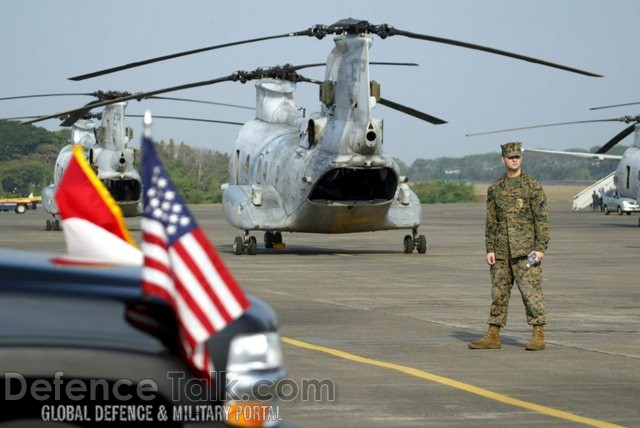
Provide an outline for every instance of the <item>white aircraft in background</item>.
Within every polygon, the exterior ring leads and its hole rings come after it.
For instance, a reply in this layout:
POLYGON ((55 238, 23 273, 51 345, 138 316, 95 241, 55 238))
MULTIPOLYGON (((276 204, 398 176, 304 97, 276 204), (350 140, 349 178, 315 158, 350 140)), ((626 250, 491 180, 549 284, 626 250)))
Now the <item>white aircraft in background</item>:
MULTIPOLYGON (((588 158, 596 160, 618 160, 614 178, 614 184, 620 196, 634 199, 640 202, 640 116, 625 116, 618 118, 590 120, 558 123, 532 126, 469 134, 466 136, 473 136, 492 133, 503 132, 543 127, 586 123, 620 121, 630 125, 616 135, 594 153, 550 150, 525 148, 525 151, 540 153, 563 155, 567 156, 588 158), (610 155, 605 153, 631 134, 634 134, 634 143, 620 155, 610 155)), ((619 105, 592 108, 592 110, 619 106, 631 104, 623 104, 619 105)))

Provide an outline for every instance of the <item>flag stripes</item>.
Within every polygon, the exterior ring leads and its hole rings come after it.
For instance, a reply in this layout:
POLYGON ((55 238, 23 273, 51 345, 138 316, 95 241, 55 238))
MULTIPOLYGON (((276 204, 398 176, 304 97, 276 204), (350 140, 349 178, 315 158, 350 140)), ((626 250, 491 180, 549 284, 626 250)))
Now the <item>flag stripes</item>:
POLYGON ((249 305, 249 301, 203 232, 197 225, 160 162, 150 139, 143 138, 142 146, 143 156, 143 177, 145 210, 141 225, 142 231, 144 262, 142 273, 142 292, 164 299, 171 305, 178 321, 183 353, 190 363, 203 377, 208 378, 213 368, 206 344, 207 339, 224 328, 243 313, 249 305))

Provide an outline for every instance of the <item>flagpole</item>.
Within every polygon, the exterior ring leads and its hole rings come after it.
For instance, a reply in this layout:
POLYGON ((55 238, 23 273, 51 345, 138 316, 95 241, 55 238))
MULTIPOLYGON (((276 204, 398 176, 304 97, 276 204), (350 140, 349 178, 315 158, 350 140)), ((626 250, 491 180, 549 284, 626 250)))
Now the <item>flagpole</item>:
POLYGON ((149 110, 145 110, 143 122, 144 128, 143 132, 144 136, 145 137, 150 139, 151 137, 151 132, 152 118, 151 113, 149 110))

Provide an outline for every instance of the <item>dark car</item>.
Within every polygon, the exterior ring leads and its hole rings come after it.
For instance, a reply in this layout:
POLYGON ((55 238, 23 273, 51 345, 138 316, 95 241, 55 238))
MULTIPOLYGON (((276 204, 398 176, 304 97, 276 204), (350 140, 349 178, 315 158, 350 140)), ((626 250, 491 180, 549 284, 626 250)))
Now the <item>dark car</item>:
POLYGON ((276 395, 277 384, 285 377, 277 320, 271 308, 253 296, 249 296, 251 304, 247 312, 207 341, 215 371, 214 382, 205 383, 195 377, 181 357, 176 319, 170 307, 162 301, 143 297, 140 291, 140 267, 78 263, 52 254, 0 249, 0 386, 3 396, 0 418, 0 426, 43 426, 43 420, 54 426, 103 426, 111 421, 116 426, 187 426, 225 426, 231 421, 236 425, 257 426, 254 421, 261 420, 264 426, 283 426, 276 395))

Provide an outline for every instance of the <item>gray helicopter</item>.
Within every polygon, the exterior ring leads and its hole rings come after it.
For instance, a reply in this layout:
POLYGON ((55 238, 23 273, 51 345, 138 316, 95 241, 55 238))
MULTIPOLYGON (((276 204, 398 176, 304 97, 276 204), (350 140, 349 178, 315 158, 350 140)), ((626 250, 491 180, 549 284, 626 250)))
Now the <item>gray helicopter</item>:
MULTIPOLYGON (((531 148, 523 149, 529 152, 576 157, 587 158, 598 161, 603 160, 609 160, 618 161, 613 179, 615 187, 620 197, 630 198, 640 202, 640 116, 633 116, 627 115, 621 117, 564 122, 529 126, 468 134, 467 136, 473 136, 546 127, 607 122, 621 122, 629 125, 592 153, 584 152, 562 151, 549 149, 531 148), (631 134, 634 135, 633 145, 625 149, 622 155, 607 154, 607 152, 631 134)), ((629 103, 590 108, 593 110, 634 105, 640 102, 629 103)), ((640 217, 637 224, 640 228, 640 217)))
MULTIPOLYGON (((127 101, 110 101, 132 95, 128 92, 112 91, 97 91, 90 93, 66 93, 23 95, 0 98, 0 101, 25 98, 69 96, 90 96, 97 99, 78 109, 68 112, 45 116, 12 117, 5 120, 27 120, 23 123, 33 123, 48 119, 62 119, 60 126, 70 127, 70 142, 60 150, 54 166, 53 183, 43 189, 41 202, 44 210, 51 216, 46 222, 46 230, 60 230, 59 212, 55 200, 55 192, 67 166, 72 156, 72 146, 77 145, 82 146, 85 158, 121 209, 124 217, 140 216, 142 212, 142 181, 136 165, 135 150, 128 145, 133 138, 133 129, 125 125, 125 117, 142 117, 142 115, 126 114, 127 101), (97 113, 91 111, 97 108, 95 103, 107 101, 97 113)), ((154 99, 212 104, 235 108, 254 109, 249 107, 203 100, 159 96, 154 99)), ((174 116, 156 116, 156 118, 196 121, 201 121, 234 125, 243 125, 236 122, 174 116)))
MULTIPOLYGON (((132 129, 125 125, 125 114, 126 102, 116 102, 109 104, 99 113, 91 113, 94 101, 71 113, 54 116, 62 120, 60 126, 71 128, 70 143, 63 147, 56 158, 53 176, 53 183, 42 190, 42 208, 51 216, 46 221, 46 230, 60 230, 59 212, 55 200, 55 193, 66 168, 72 157, 72 145, 80 145, 89 164, 113 197, 126 217, 141 215, 141 199, 142 183, 140 175, 135 166, 134 150, 128 146, 133 136, 132 129), (100 122, 93 120, 98 118, 100 122)), ((111 100, 127 95, 127 93, 98 91, 93 93, 81 94, 51 94, 31 95, 1 98, 0 100, 69 95, 80 95, 96 97, 98 101, 111 100)))
POLYGON ((383 151, 383 120, 374 116, 374 108, 380 104, 434 124, 445 124, 443 120, 381 97, 379 83, 370 79, 369 49, 374 35, 384 38, 396 35, 468 48, 506 56, 589 76, 600 76, 593 73, 509 52, 463 42, 404 31, 385 24, 374 25, 362 20, 345 19, 328 26, 316 25, 306 30, 212 46, 151 59, 73 77, 70 80, 81 80, 185 55, 247 43, 287 37, 308 36, 320 39, 333 34, 335 46, 327 58, 324 81, 306 78, 296 71, 311 65, 262 68, 249 72, 241 71, 220 78, 137 94, 110 101, 117 102, 151 97, 163 93, 230 81, 245 82, 256 79, 256 117, 241 127, 230 157, 229 183, 224 186, 222 205, 225 217, 231 225, 243 231, 242 235, 236 237, 233 244, 235 254, 257 254, 257 241, 250 231, 263 231, 265 248, 282 245, 282 232, 347 233, 387 230, 407 230, 402 247, 404 253, 426 253, 428 239, 417 231, 422 222, 422 209, 420 201, 400 172, 397 163, 383 151), (293 93, 300 82, 318 84, 320 91, 320 111, 307 116, 306 110, 296 105, 293 93))

